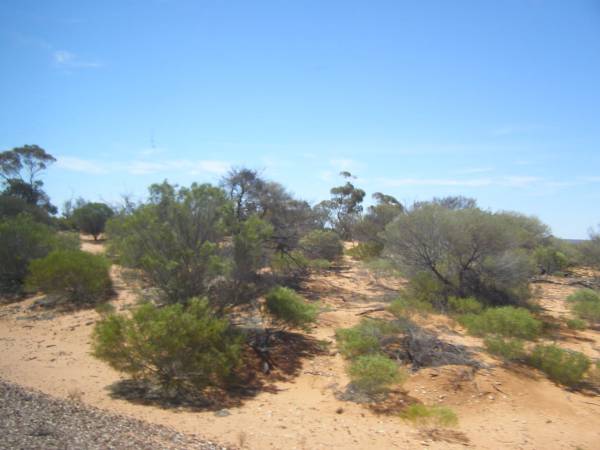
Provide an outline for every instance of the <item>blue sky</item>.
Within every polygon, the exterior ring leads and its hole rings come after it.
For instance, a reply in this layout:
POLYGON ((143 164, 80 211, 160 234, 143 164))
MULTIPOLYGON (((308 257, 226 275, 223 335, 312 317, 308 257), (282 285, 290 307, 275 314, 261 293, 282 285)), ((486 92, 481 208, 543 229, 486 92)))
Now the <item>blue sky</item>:
POLYGON ((28 143, 40 145, 59 159, 44 177, 48 193, 57 205, 74 196, 115 202, 123 192, 144 197, 148 184, 165 179, 182 184, 198 181, 216 182, 229 167, 245 165, 262 170, 265 177, 281 182, 298 195, 313 202, 326 198, 330 187, 340 182, 337 172, 350 169, 366 192, 384 191, 407 203, 438 196, 459 194, 476 197, 483 208, 513 210, 539 216, 560 237, 581 238, 600 221, 600 7, 599 1, 328 1, 185 1, 181 0, 55 1, 4 0, 0 5, 0 150, 28 143))

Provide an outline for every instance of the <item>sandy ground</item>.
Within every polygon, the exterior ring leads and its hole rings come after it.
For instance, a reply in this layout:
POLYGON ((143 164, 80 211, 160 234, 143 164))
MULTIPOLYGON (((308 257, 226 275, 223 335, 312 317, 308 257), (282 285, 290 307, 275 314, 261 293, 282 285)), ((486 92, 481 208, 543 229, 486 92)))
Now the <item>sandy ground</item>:
MULTIPOLYGON (((192 433, 226 445, 254 449, 315 449, 418 448, 449 449, 467 446, 480 449, 600 449, 600 399, 561 388, 529 368, 507 367, 486 355, 480 357, 492 366, 473 374, 469 368, 456 366, 422 370, 412 375, 404 387, 409 395, 429 404, 449 405, 458 413, 460 423, 454 430, 438 432, 434 435, 404 422, 396 416, 377 414, 362 405, 336 399, 335 393, 346 387, 345 362, 332 345, 332 351, 305 359, 297 376, 289 380, 273 383, 276 389, 263 392, 218 415, 214 412, 144 405, 111 396, 109 386, 122 379, 120 375, 89 354, 90 333, 99 316, 94 310, 60 313, 29 308, 36 299, 32 298, 19 303, 0 307, 0 377, 57 397, 78 399, 88 404, 154 423, 166 425, 184 433, 192 433)), ((361 320, 357 313, 384 303, 401 288, 401 281, 378 279, 355 263, 347 260, 347 266, 337 271, 312 276, 304 286, 306 295, 327 307, 311 335, 334 342, 334 329, 351 325, 361 320)), ((566 285, 541 283, 537 294, 541 305, 549 314, 559 318, 569 313, 563 301, 574 288, 566 285)), ((576 332, 560 329, 560 345, 582 351, 594 358, 600 358, 600 333, 592 331, 576 332)), ((421 324, 437 330, 445 338, 468 345, 475 351, 480 351, 481 341, 460 333, 460 328, 443 316, 431 316, 421 324)), ((121 311, 135 303, 138 291, 118 266, 112 268, 117 294, 112 303, 121 311)), ((84 240, 83 249, 101 253, 103 246, 84 240)))

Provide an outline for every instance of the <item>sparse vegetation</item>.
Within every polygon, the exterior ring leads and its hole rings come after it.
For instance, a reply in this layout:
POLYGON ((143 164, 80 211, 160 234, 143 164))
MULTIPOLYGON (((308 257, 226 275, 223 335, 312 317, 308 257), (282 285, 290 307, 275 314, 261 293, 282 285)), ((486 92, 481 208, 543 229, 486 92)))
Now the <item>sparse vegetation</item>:
POLYGON ((583 378, 591 363, 588 357, 579 352, 563 349, 555 345, 537 345, 533 350, 529 360, 532 365, 547 374, 549 378, 559 383, 569 386, 573 386, 579 383, 583 378))
POLYGON ((354 358, 363 355, 374 354, 380 352, 380 341, 385 337, 396 333, 400 331, 399 327, 392 323, 382 320, 368 319, 364 319, 357 325, 350 328, 336 330, 336 338, 339 350, 342 355, 347 358, 354 358))
POLYGON ((182 304, 174 304, 159 308, 149 303, 144 304, 135 309, 130 318, 124 315, 112 314, 106 316, 95 326, 93 343, 94 347, 93 354, 117 370, 139 379, 158 384, 166 393, 179 393, 187 389, 200 390, 209 386, 224 386, 234 370, 240 364, 242 336, 233 330, 226 319, 218 318, 211 309, 206 299, 196 298, 187 302, 186 307, 182 304))
POLYGON ((538 337, 542 329, 542 324, 539 320, 535 319, 531 313, 523 308, 517 308, 509 306, 494 308, 488 308, 480 314, 465 314, 458 319, 461 324, 466 327, 469 333, 478 336, 484 336, 493 334, 505 337, 511 337, 530 340, 538 337))
POLYGON ((574 314, 580 319, 584 319, 595 324, 600 324, 600 295, 595 291, 588 289, 583 289, 577 291, 568 297, 567 301, 571 303, 571 307, 574 314))
POLYGON ((70 301, 77 304, 96 302, 107 298, 111 293, 112 284, 109 273, 110 263, 106 258, 79 250, 56 250, 45 257, 31 262, 29 268, 30 273, 27 279, 27 285, 29 289, 38 289, 46 293, 51 293, 65 296, 70 301))
POLYGON ((317 316, 318 310, 317 306, 309 303, 302 297, 290 288, 282 287, 275 287, 266 296, 265 306, 273 321, 283 326, 306 329, 311 324, 315 322, 317 316))
POLYGON ((390 312, 398 318, 414 314, 418 314, 425 315, 433 311, 433 308, 431 304, 421 300, 408 296, 402 296, 392 301, 388 307, 388 311, 390 312))
POLYGON ((318 259, 331 261, 340 257, 343 253, 343 244, 336 232, 325 230, 313 230, 303 237, 300 241, 299 245, 305 255, 310 259, 318 259))
POLYGON ((378 258, 383 250, 383 244, 378 242, 369 241, 367 242, 360 242, 353 247, 347 250, 346 253, 351 257, 356 260, 363 261, 369 261, 378 258))
POLYGON ((448 306, 451 311, 458 314, 478 314, 482 312, 484 307, 481 302, 476 299, 472 297, 463 298, 455 297, 450 297, 448 300, 448 306))
POLYGON ((368 394, 375 394, 384 392, 393 384, 397 384, 403 382, 408 376, 406 372, 397 366, 397 364, 385 356, 377 354, 370 354, 356 357, 351 363, 349 369, 349 373, 353 386, 362 391, 368 394))
POLYGON ((587 322, 583 320, 579 319, 568 319, 566 322, 567 327, 572 330, 576 330, 581 331, 585 330, 587 327, 587 322))
POLYGON ((450 408, 443 406, 427 406, 418 402, 407 407, 401 414, 402 418, 413 423, 418 426, 452 427, 458 424, 458 418, 455 412, 450 408))
POLYGON ((506 339, 499 337, 492 337, 494 336, 485 338, 484 342, 486 349, 489 353, 500 357, 508 361, 521 360, 525 358, 526 354, 523 341, 519 339, 506 339))

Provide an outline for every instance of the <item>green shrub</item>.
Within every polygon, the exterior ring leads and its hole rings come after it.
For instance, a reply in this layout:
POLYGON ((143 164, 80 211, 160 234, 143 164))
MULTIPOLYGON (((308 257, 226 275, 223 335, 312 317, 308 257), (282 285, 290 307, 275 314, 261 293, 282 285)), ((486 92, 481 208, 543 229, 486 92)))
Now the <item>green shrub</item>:
POLYGON ((487 337, 484 341, 486 349, 489 353, 500 357, 506 360, 510 361, 522 359, 524 358, 526 354, 522 340, 516 339, 505 339, 498 337, 487 337))
POLYGON ((463 298, 457 297, 450 297, 448 300, 448 306, 450 310, 456 313, 461 314, 480 314, 483 310, 483 305, 476 299, 472 297, 463 298))
POLYGON ((193 298, 189 300, 185 307, 181 304, 158 307, 148 303, 142 305, 133 311, 131 317, 113 314, 106 316, 96 325, 93 335, 93 355, 106 362, 112 367, 137 379, 158 383, 163 389, 180 391, 187 388, 200 389, 210 386, 222 386, 240 363, 241 355, 242 337, 232 329, 226 319, 218 318, 212 312, 206 299, 193 298))
POLYGON ((104 231, 107 220, 114 215, 114 211, 107 205, 103 203, 86 203, 75 209, 72 214, 72 220, 77 226, 81 232, 92 235, 95 241, 98 237, 104 231))
POLYGON ((577 330, 582 331, 586 329, 587 328, 587 324, 584 320, 578 319, 568 319, 566 322, 567 327, 572 330, 577 330))
POLYGON ((412 404, 401 413, 401 417, 406 420, 413 422, 417 425, 424 426, 448 427, 455 426, 458 422, 458 418, 455 412, 449 408, 444 406, 428 406, 421 404, 412 404))
POLYGON ((302 252, 295 250, 288 254, 280 252, 275 252, 271 258, 270 265, 273 272, 278 275, 288 276, 296 274, 296 273, 306 271, 309 267, 310 261, 302 252))
POLYGON ((313 230, 302 238, 299 243, 304 254, 310 259, 323 259, 331 261, 340 257, 343 253, 343 244, 336 232, 324 230, 313 230))
POLYGON ((44 257, 52 250, 59 249, 78 248, 79 242, 70 237, 58 234, 50 227, 38 222, 31 216, 24 214, 0 220, 0 293, 19 294, 22 290, 27 274, 29 264, 31 260, 44 257))
POLYGON ((554 345, 537 345, 534 349, 530 357, 530 364, 541 370, 545 373, 553 380, 565 385, 571 386, 576 384, 581 381, 585 373, 591 365, 589 358, 582 353, 563 349, 554 345))
POLYGON ((551 274, 565 270, 569 266, 569 262, 568 258, 565 254, 553 247, 544 247, 540 246, 535 249, 534 256, 536 263, 540 270, 544 274, 551 274))
POLYGON ((109 272, 110 263, 105 257, 78 250, 56 250, 43 258, 32 261, 29 266, 30 274, 27 279, 27 284, 30 289, 38 289, 48 293, 64 294, 69 300, 78 303, 83 303, 96 301, 106 298, 110 295, 112 285, 109 272))
POLYGON ((376 259, 368 260, 363 262, 363 267, 370 271, 377 276, 394 276, 398 277, 402 276, 401 272, 400 272, 395 264, 391 260, 382 258, 374 258, 376 259))
POLYGON ((378 242, 369 241, 367 242, 361 242, 346 251, 346 254, 356 260, 365 261, 374 259, 379 258, 383 250, 383 244, 378 242))
POLYGON ((404 297, 400 297, 392 301, 388 307, 388 311, 399 318, 407 315, 418 314, 426 315, 434 310, 430 303, 410 297, 404 297))
POLYGON ((510 306, 490 308, 478 315, 474 314, 467 314, 459 317, 459 322, 466 327, 469 333, 478 336, 484 336, 490 334, 495 334, 506 337, 512 337, 531 340, 539 336, 542 329, 542 323, 538 320, 534 318, 530 312, 523 308, 518 308, 510 306))
POLYGON ((310 324, 315 322, 318 313, 318 309, 316 305, 308 303, 305 299, 293 290, 285 287, 274 287, 266 296, 265 306, 267 311, 275 321, 284 326, 306 329, 310 324))
POLYGON ((581 289, 566 298, 572 304, 571 308, 575 315, 581 319, 587 320, 593 323, 600 323, 600 294, 590 289, 581 289))
POLYGON ((369 394, 374 394, 386 391, 390 385, 403 382, 408 376, 406 372, 398 367, 395 362, 385 356, 377 354, 363 355, 353 360, 349 369, 349 374, 353 385, 359 390, 369 394))
POLYGON ((347 358, 353 358, 363 355, 377 353, 380 351, 380 342, 382 338, 396 333, 400 331, 399 327, 392 323, 382 320, 368 319, 364 319, 357 325, 350 328, 336 330, 336 338, 339 350, 342 355, 347 358))

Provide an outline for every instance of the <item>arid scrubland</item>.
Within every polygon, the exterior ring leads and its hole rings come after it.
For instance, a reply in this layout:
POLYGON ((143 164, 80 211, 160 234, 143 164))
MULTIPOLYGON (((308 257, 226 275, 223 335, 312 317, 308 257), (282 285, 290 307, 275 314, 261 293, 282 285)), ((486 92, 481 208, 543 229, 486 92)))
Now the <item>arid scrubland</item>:
MULTIPOLYGON (((59 217, 37 176, 55 159, 35 145, 0 153, 4 190, 0 198, 0 279, 3 302, 0 311, 0 378, 83 406, 88 405, 165 426, 181 434, 171 447, 180 449, 193 434, 231 448, 460 448, 596 448, 600 439, 600 293, 600 237, 594 233, 586 243, 572 244, 553 237, 548 227, 533 217, 511 212, 481 210, 474 199, 451 197, 405 205, 389 195, 374 192, 372 207, 362 208, 366 194, 347 171, 341 174, 344 184, 331 189, 331 198, 312 205, 291 195, 283 186, 247 169, 234 169, 217 185, 197 184, 185 188, 165 182, 151 186, 146 201, 107 205, 79 200, 65 205, 59 217)), ((20 392, 6 383, 5 398, 19 401, 20 392)), ((34 411, 44 423, 44 409, 34 411)), ((199 449, 214 445, 198 440, 199 449)), ((160 440, 169 433, 159 428, 160 440)))

